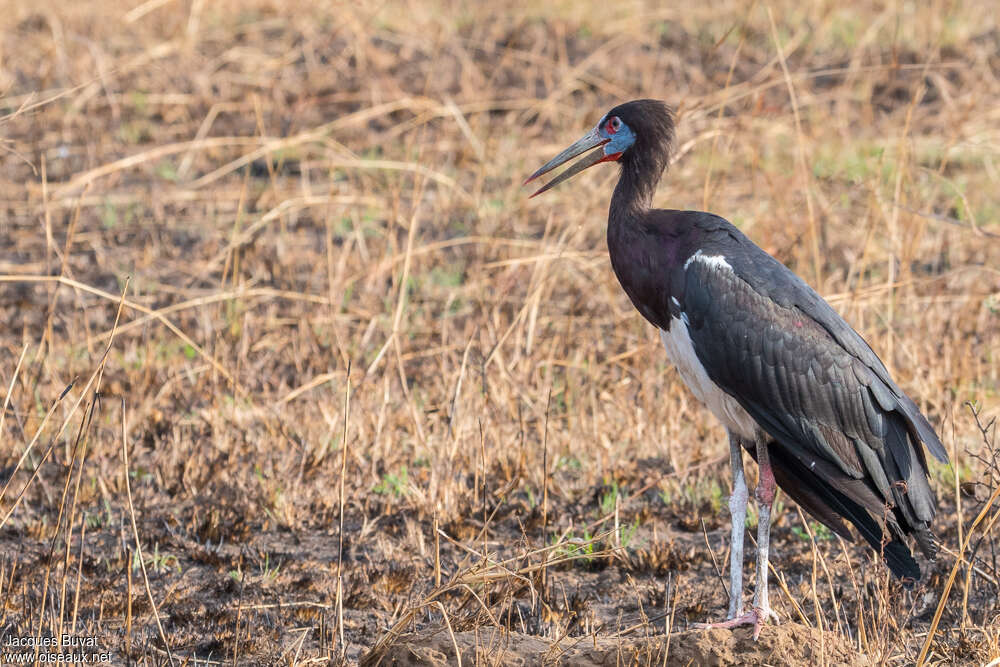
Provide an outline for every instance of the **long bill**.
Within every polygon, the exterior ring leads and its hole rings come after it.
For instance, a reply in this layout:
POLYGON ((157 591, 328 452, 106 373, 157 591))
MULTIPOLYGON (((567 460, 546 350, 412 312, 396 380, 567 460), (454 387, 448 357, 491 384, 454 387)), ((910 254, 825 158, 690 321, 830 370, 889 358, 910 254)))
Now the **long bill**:
POLYGON ((533 198, 591 166, 607 160, 607 157, 601 147, 611 140, 601 136, 596 128, 561 152, 526 179, 526 184, 558 167, 571 159, 580 155, 593 148, 596 149, 531 195, 533 198))

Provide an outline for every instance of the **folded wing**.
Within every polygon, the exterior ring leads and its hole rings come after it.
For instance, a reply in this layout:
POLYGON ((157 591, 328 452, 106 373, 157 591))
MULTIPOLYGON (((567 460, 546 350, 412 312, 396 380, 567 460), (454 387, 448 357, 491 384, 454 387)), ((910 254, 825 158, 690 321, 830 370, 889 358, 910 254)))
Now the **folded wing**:
POLYGON ((921 442, 939 459, 948 460, 941 443, 912 401, 895 385, 881 361, 859 335, 805 283, 763 251, 734 237, 729 253, 723 236, 717 244, 718 256, 704 250, 685 265, 682 307, 694 349, 710 378, 737 401, 776 442, 777 453, 785 458, 783 488, 797 480, 814 484, 804 507, 822 519, 817 499, 853 524, 874 547, 873 523, 891 528, 886 545, 905 535, 913 535, 928 555, 934 550, 928 526, 934 515, 936 502, 926 478, 927 468, 921 442))

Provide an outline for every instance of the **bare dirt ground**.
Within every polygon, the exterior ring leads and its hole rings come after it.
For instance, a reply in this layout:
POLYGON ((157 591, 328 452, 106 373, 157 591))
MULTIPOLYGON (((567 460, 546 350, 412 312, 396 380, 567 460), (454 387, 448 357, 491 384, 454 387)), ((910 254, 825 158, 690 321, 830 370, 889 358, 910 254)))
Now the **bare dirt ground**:
MULTIPOLYGON (((120 3, 35 3, 13 0, 0 19, 0 485, 0 658, 11 660, 10 638, 87 637, 116 664, 245 665, 300 664, 992 664, 1000 654, 1000 505, 989 503, 1000 483, 996 418, 1000 393, 1000 30, 990 3, 679 3, 375 3, 370 5, 182 0, 120 3), (955 465, 932 467, 942 549, 914 590, 903 589, 867 549, 837 540, 779 496, 773 520, 772 603, 783 620, 753 643, 746 630, 699 632, 689 626, 725 615, 729 480, 724 433, 685 391, 649 326, 633 311, 609 267, 603 229, 615 168, 595 169, 534 201, 519 186, 525 176, 596 122, 608 107, 634 97, 660 97, 678 107, 678 152, 655 203, 720 212, 817 288, 869 341, 940 432, 955 465)), ((747 583, 756 576, 748 537, 747 583)))
POLYGON ((748 631, 683 631, 656 637, 631 638, 586 636, 568 638, 553 642, 518 633, 482 632, 447 633, 443 630, 399 638, 382 657, 383 664, 425 666, 454 664, 456 651, 477 663, 527 665, 548 664, 587 667, 627 664, 662 664, 727 666, 750 665, 826 664, 847 667, 863 666, 871 664, 855 650, 846 639, 834 634, 792 623, 769 629, 766 637, 755 642, 748 631))

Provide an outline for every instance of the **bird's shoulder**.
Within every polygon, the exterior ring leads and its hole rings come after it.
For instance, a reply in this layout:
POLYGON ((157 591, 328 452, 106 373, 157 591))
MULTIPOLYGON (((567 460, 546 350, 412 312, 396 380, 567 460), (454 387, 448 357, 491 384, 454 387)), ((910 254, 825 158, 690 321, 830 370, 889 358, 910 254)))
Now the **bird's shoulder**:
POLYGON ((707 281, 709 288, 713 277, 721 289, 732 290, 748 290, 747 298, 753 297, 762 299, 780 308, 794 310, 816 323, 847 352, 865 364, 885 382, 895 388, 883 364, 860 335, 805 281, 781 262, 763 250, 733 224, 717 215, 695 211, 665 211, 663 216, 655 216, 660 220, 683 220, 690 229, 689 236, 693 237, 683 265, 685 280, 707 281), (724 286, 727 281, 738 281, 724 286), (722 273, 712 269, 725 269, 722 273))

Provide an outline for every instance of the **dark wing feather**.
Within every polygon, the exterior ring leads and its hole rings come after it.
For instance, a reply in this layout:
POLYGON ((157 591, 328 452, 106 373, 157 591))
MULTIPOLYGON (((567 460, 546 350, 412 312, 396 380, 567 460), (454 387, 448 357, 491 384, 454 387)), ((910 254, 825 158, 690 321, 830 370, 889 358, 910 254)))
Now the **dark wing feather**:
POLYGON ((933 550, 927 525, 934 516, 936 500, 927 482, 924 456, 916 451, 922 440, 935 455, 946 459, 942 445, 915 406, 889 378, 886 369, 859 335, 800 279, 733 229, 702 246, 704 256, 722 255, 732 270, 717 262, 691 261, 685 271, 682 305, 695 351, 711 379, 739 402, 796 463, 823 479, 839 494, 884 522, 898 535, 914 534, 925 551, 933 550))
MULTIPOLYGON (((840 516, 848 519, 871 547, 882 555, 892 572, 905 583, 919 579, 920 571, 907 546, 899 537, 894 535, 886 541, 881 527, 864 508, 836 489, 821 476, 804 466, 779 443, 775 442, 769 448, 769 455, 777 483, 797 504, 837 534, 849 541, 853 541, 853 537, 840 520, 840 516)), ((756 459, 756 449, 752 447, 748 451, 756 459)))
POLYGON ((737 274, 750 284, 756 286, 760 295, 787 309, 795 309, 807 316, 829 334, 843 350, 860 362, 868 372, 863 379, 884 410, 896 410, 902 415, 915 439, 923 442, 938 461, 948 462, 947 453, 933 429, 911 399, 895 384, 884 365, 867 343, 826 301, 800 278, 775 259, 761 250, 735 228, 731 227, 727 234, 741 250, 727 258, 737 274))

